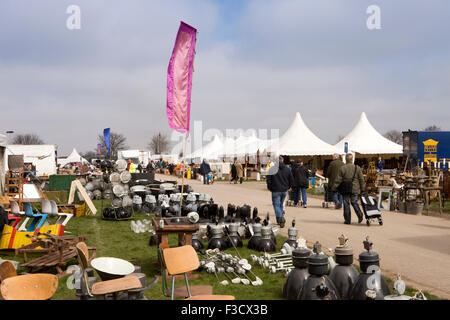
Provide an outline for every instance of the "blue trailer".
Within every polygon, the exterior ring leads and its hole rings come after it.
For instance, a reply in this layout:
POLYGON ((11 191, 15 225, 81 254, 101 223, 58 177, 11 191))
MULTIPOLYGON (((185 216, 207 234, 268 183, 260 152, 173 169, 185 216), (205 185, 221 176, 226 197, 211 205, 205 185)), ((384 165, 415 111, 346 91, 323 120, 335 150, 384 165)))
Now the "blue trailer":
POLYGON ((403 131, 403 155, 404 159, 409 159, 409 165, 413 168, 417 166, 422 166, 423 163, 429 163, 434 167, 445 169, 449 169, 450 161, 450 131, 410 131, 403 131))

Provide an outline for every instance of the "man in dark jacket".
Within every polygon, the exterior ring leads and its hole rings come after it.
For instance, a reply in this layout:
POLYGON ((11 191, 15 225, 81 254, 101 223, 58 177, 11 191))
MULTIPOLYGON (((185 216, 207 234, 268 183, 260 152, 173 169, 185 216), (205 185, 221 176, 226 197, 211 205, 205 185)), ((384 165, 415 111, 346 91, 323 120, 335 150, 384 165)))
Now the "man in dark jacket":
POLYGON ((384 169, 385 163, 384 161, 380 156, 376 162, 376 167, 378 171, 379 172, 380 172, 384 169))
POLYGON ((202 163, 200 166, 200 172, 203 176, 203 180, 204 184, 209 184, 208 174, 212 171, 211 170, 210 166, 204 159, 202 163))
MULTIPOLYGON (((328 187, 330 191, 339 173, 340 168, 344 165, 343 161, 342 161, 337 153, 336 152, 333 156, 333 160, 329 165, 327 171, 326 177, 328 178, 328 187)), ((336 191, 332 191, 333 195, 333 201, 335 204, 335 209, 340 209, 342 206, 343 200, 343 196, 340 194, 338 190, 334 190, 336 191)))
POLYGON ((267 175, 267 186, 268 190, 272 192, 272 202, 274 209, 276 217, 277 225, 278 223, 282 229, 285 225, 284 210, 284 201, 288 190, 292 188, 293 184, 293 177, 291 172, 289 168, 285 165, 282 157, 279 157, 279 164, 277 167, 276 165, 271 167, 267 175))
POLYGON ((304 208, 308 207, 307 206, 307 197, 306 190, 309 185, 308 179, 310 175, 310 172, 307 167, 303 165, 302 159, 298 159, 293 169, 293 175, 294 183, 293 181, 294 201, 294 206, 298 206, 298 203, 300 199, 300 190, 302 194, 302 203, 304 208))
POLYGON ((343 194, 344 212, 344 224, 351 224, 351 219, 350 202, 356 213, 358 217, 358 223, 361 223, 363 219, 362 213, 358 203, 358 196, 364 189, 364 178, 360 167, 353 164, 353 155, 349 153, 346 156, 346 164, 340 168, 339 173, 334 182, 332 188, 333 191, 337 189, 343 180, 352 181, 352 192, 349 194, 343 194))

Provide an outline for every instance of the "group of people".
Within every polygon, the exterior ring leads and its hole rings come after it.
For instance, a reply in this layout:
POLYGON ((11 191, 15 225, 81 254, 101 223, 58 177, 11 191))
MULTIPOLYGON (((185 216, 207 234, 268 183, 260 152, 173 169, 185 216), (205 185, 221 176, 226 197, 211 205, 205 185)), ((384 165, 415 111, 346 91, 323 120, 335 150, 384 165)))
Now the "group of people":
POLYGON ((307 195, 306 190, 309 185, 309 177, 314 175, 303 163, 302 159, 298 159, 296 162, 292 162, 289 166, 284 163, 284 157, 279 157, 278 166, 274 165, 269 168, 266 180, 268 190, 272 192, 272 202, 274 209, 277 223, 282 229, 286 223, 284 216, 285 213, 284 208, 284 202, 288 191, 293 192, 293 198, 294 206, 299 207, 300 197, 300 193, 302 200, 302 206, 307 209, 307 195))
POLYGON ((244 175, 244 169, 241 163, 238 163, 237 160, 235 160, 231 167, 231 174, 230 185, 234 180, 234 182, 236 185, 239 179, 240 184, 242 184, 244 175))
POLYGON ((140 163, 136 166, 132 160, 133 159, 129 159, 128 162, 127 166, 127 170, 131 173, 148 173, 152 172, 155 168, 153 162, 150 160, 144 170, 143 165, 140 163))
MULTIPOLYGON (((300 192, 302 197, 302 207, 307 208, 307 197, 306 190, 309 184, 309 177, 316 175, 310 171, 303 163, 301 159, 291 163, 290 166, 284 163, 284 157, 279 157, 278 167, 275 165, 270 167, 266 179, 268 189, 272 195, 272 202, 274 209, 277 223, 282 229, 285 225, 284 210, 284 202, 288 191, 293 192, 293 196, 294 206, 299 206, 300 198, 300 192)), ((343 207, 344 223, 351 224, 351 211, 350 206, 352 206, 358 218, 358 223, 362 223, 363 215, 358 203, 359 195, 364 191, 364 179, 361 168, 353 163, 353 155, 349 153, 345 155, 346 164, 341 160, 338 154, 333 154, 333 160, 330 164, 327 171, 328 185, 329 190, 333 193, 333 201, 337 210, 343 207), (343 189, 342 184, 347 184, 346 191, 338 191, 343 189)))

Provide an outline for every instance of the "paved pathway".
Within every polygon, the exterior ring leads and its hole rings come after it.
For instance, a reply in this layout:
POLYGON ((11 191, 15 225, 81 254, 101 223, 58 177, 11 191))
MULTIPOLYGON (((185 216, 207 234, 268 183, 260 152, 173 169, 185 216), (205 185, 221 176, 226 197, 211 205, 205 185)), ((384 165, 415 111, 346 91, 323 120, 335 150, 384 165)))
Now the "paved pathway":
MULTIPOLYGON (((383 219, 384 225, 380 226, 376 223, 367 228, 364 220, 361 224, 357 224, 357 218, 352 209, 352 225, 343 224, 343 211, 329 208, 322 208, 322 199, 309 197, 308 202, 308 208, 302 208, 286 207, 286 225, 281 234, 287 234, 287 229, 294 217, 300 235, 310 243, 320 241, 323 248, 334 248, 338 243, 337 237, 343 233, 349 238, 350 245, 354 248, 355 258, 363 251, 363 241, 367 234, 374 244, 372 249, 380 255, 380 262, 382 273, 392 278, 398 273, 402 274, 402 279, 409 285, 421 290, 425 290, 440 297, 450 299, 450 219, 437 217, 409 215, 401 213, 383 211, 383 219)), ((245 182, 241 185, 231 184, 227 182, 217 182, 212 185, 204 185, 200 181, 186 180, 187 183, 193 187, 195 192, 210 193, 215 202, 226 207, 228 203, 239 205, 247 204, 258 208, 259 216, 263 218, 268 211, 272 218, 275 222, 270 193, 267 189, 264 182, 245 182)), ((173 177, 157 175, 157 179, 173 180, 173 177)))

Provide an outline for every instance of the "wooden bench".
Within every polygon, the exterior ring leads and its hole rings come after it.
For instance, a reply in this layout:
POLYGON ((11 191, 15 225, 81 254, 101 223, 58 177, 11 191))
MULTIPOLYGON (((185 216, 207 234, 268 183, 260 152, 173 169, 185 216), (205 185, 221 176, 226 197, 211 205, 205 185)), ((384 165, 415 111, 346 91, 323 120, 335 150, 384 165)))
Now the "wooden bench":
MULTIPOLYGON (((66 274, 61 268, 66 265, 67 261, 78 256, 75 247, 77 243, 82 242, 88 237, 86 236, 72 236, 68 237, 62 236, 56 236, 45 234, 48 238, 38 238, 39 235, 43 235, 38 233, 38 235, 32 237, 32 243, 16 250, 17 253, 24 253, 24 263, 20 266, 28 268, 28 272, 32 273, 34 268, 40 268, 34 272, 41 272, 41 271, 51 267, 56 267, 58 277, 60 277, 66 274), (46 254, 28 262, 27 253, 31 252, 42 252, 46 254), (34 249, 37 247, 41 247, 44 249, 34 249)), ((91 260, 96 257, 96 246, 87 248, 93 252, 90 259, 91 260)))

